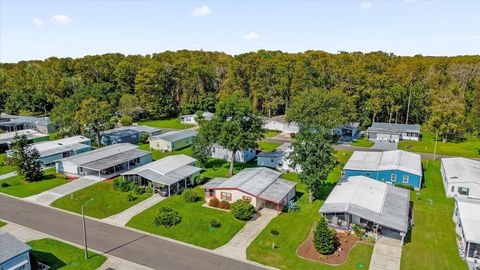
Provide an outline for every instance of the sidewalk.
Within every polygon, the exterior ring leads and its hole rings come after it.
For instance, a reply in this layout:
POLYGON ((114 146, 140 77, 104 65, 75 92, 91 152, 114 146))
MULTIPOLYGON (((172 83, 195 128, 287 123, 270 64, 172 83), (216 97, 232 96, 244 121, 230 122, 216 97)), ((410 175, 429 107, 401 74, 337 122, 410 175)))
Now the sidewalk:
POLYGON ((224 254, 236 258, 246 260, 246 250, 249 245, 268 224, 271 220, 277 216, 276 210, 274 210, 263 208, 257 213, 261 214, 253 220, 248 221, 246 225, 226 244, 214 250, 224 254))
POLYGON ((163 197, 157 194, 154 194, 149 198, 127 209, 122 212, 103 219, 101 220, 103 221, 110 224, 114 225, 123 226, 134 216, 140 213, 158 203, 165 199, 165 197, 163 197))
MULTIPOLYGON (((31 229, 14 223, 8 222, 6 226, 0 227, 0 231, 7 232, 11 234, 15 237, 24 242, 41 239, 48 238, 54 239, 75 246, 79 248, 83 248, 83 247, 73 243, 68 242, 64 240, 58 239, 54 237, 31 229)), ((106 270, 104 269, 127 270, 131 269, 134 270, 150 270, 152 269, 129 261, 124 260, 108 254, 102 254, 107 257, 106 262, 100 267, 97 269, 106 270)), ((100 254, 102 253, 92 250, 93 251, 100 254)))
POLYGON ((17 173, 15 170, 14 172, 10 172, 5 174, 0 175, 0 181, 8 178, 13 177, 17 175, 17 173))
POLYGON ((84 176, 65 184, 32 196, 24 198, 24 200, 35 203, 41 205, 48 206, 56 200, 64 196, 99 182, 103 180, 95 176, 84 176))
POLYGON ((369 270, 399 270, 400 268, 402 248, 401 241, 399 240, 383 236, 376 241, 371 259, 370 266, 369 270))

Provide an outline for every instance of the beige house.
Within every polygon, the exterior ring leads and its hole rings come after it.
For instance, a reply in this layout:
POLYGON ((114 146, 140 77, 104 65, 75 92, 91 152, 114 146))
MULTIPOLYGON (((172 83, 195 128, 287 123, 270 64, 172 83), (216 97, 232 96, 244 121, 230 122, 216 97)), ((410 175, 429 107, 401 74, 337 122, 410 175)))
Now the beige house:
POLYGON ((271 169, 262 167, 248 168, 241 171, 235 175, 229 178, 215 178, 203 185, 205 192, 205 199, 208 203, 212 198, 216 198, 221 201, 227 201, 231 203, 241 200, 247 200, 258 210, 264 207, 274 209, 278 212, 282 210, 284 205, 294 198, 296 193, 296 183, 294 182, 285 180, 280 178, 281 173, 271 169))
POLYGON ((196 136, 196 132, 194 130, 186 129, 187 130, 174 131, 168 132, 160 135, 154 136, 150 138, 150 144, 149 142, 150 149, 168 152, 176 150, 190 146, 192 143, 193 137, 196 136))

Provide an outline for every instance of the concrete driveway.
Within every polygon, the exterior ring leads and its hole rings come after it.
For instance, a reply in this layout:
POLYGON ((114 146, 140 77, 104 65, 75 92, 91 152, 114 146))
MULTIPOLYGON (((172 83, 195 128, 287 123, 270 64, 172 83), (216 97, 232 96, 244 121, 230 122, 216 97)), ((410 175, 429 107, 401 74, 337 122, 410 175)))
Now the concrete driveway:
POLYGON ((132 217, 138 214, 160 202, 166 198, 156 194, 154 194, 149 198, 127 209, 122 212, 112 216, 102 219, 102 221, 115 225, 122 226, 126 224, 132 217))
POLYGON ((374 146, 372 146, 372 149, 382 150, 385 151, 392 150, 396 150, 398 146, 398 142, 390 142, 386 141, 374 140, 374 146))
POLYGON ((24 200, 41 205, 49 205, 58 199, 64 196, 84 188, 94 184, 102 180, 103 179, 95 176, 84 176, 70 182, 47 191, 28 197, 24 198, 24 200))
POLYGON ((277 214, 275 210, 263 208, 257 213, 258 215, 251 220, 226 244, 216 249, 220 253, 236 258, 246 260, 246 250, 249 245, 268 224, 277 214))
POLYGON ((402 247, 400 240, 387 237, 383 236, 376 241, 371 259, 370 266, 369 270, 399 270, 400 268, 401 257, 402 247))

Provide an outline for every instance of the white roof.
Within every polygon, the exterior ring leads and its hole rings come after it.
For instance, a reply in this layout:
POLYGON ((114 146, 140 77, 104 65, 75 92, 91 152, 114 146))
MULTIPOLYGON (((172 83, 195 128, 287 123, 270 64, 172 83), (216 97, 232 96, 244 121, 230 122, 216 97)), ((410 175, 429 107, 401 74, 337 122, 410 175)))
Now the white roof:
POLYGON ((344 170, 378 171, 393 170, 400 170, 417 175, 422 176, 421 156, 418 154, 408 152, 400 150, 392 150, 394 151, 375 152, 359 151, 355 151, 344 167, 344 170))
POLYGON ((446 179, 448 183, 469 183, 480 184, 480 161, 477 161, 470 159, 458 157, 456 158, 443 158, 441 162, 444 170, 446 179))
POLYGON ((164 133, 150 138, 150 141, 159 140, 163 140, 169 142, 174 142, 196 136, 196 131, 189 129, 184 129, 186 130, 173 131, 164 133))
POLYGON ((462 224, 464 236, 466 241, 471 242, 480 243, 480 225, 479 227, 480 221, 480 200, 474 199, 456 198, 457 202, 460 218, 462 224))
POLYGON ((33 144, 33 145, 39 152, 41 156, 48 154, 52 154, 57 152, 61 152, 64 150, 72 149, 76 149, 77 147, 84 146, 86 142, 90 142, 90 139, 83 136, 75 136, 52 141, 41 142, 33 144))
POLYGON ((48 134, 44 134, 32 129, 26 129, 24 130, 20 130, 12 132, 2 133, 0 135, 0 141, 5 142, 10 142, 15 136, 15 134, 18 134, 19 136, 26 135, 29 139, 41 137, 48 136, 48 134))
POLYGON ((364 176, 354 176, 348 178, 349 181, 337 184, 324 203, 327 204, 347 204, 351 203, 370 210, 376 213, 381 213, 386 192, 387 184, 379 181, 376 181, 364 176))
POLYGON ((114 159, 114 156, 134 150, 137 150, 138 146, 132 144, 126 143, 118 143, 120 144, 115 144, 108 146, 100 148, 87 152, 65 158, 60 161, 64 162, 68 161, 78 166, 82 166, 86 164, 98 161, 102 159, 114 159))

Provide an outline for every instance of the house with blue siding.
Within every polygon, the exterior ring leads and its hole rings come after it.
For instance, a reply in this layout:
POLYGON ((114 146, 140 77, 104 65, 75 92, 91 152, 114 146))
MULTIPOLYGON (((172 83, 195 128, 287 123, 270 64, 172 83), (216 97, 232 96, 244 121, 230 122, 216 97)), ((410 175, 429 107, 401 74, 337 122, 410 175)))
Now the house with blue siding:
POLYGON ((6 232, 0 232, 0 269, 19 269, 28 270, 32 269, 31 266, 29 253, 31 249, 30 247, 10 234, 6 232))
POLYGON ((141 137, 141 133, 146 133, 150 137, 162 134, 160 129, 147 126, 125 126, 104 131, 100 136, 100 145, 110 145, 120 143, 128 143, 135 144, 139 142, 141 137))
POLYGON ((375 180, 393 184, 399 184, 412 186, 417 190, 421 188, 423 175, 422 171, 421 156, 417 154, 400 150, 392 150, 394 151, 375 152, 359 151, 355 151, 352 156, 346 164, 343 169, 342 175, 349 177, 354 176, 365 176, 375 180))

